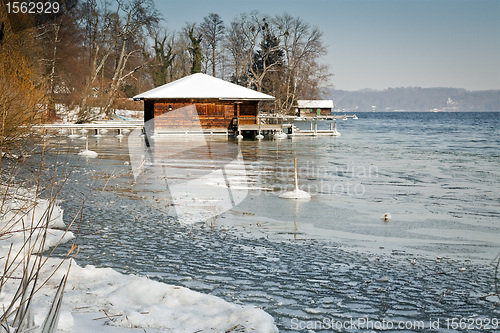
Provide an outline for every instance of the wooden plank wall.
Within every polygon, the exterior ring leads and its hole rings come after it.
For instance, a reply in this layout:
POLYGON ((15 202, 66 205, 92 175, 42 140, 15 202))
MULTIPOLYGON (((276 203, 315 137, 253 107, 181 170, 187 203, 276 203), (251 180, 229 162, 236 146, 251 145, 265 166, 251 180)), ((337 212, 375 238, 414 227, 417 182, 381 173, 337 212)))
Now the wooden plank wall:
MULTIPOLYGON (((221 101, 217 99, 167 99, 163 100, 153 100, 154 106, 155 128, 182 129, 188 129, 198 127, 200 123, 203 129, 217 128, 226 129, 230 126, 232 120, 236 115, 236 108, 235 101, 221 101), (169 113, 168 117, 161 116, 169 113), (196 109, 191 106, 195 105, 196 109), (195 110, 198 117, 196 117, 195 110)), ((258 101, 245 101, 240 103, 240 116, 257 117, 258 101)))

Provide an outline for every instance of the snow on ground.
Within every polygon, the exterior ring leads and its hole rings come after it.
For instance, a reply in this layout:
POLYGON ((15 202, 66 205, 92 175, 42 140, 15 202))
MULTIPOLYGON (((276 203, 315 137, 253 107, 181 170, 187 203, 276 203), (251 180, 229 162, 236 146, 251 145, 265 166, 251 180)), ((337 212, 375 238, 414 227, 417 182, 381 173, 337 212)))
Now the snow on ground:
POLYGON ((138 119, 142 120, 143 119, 144 111, 125 110, 121 109, 117 109, 116 111, 115 109, 115 114, 120 117, 123 117, 131 119, 138 119))
MULTIPOLYGON (((78 266, 74 261, 66 260, 42 289, 34 295, 33 310, 35 325, 41 325, 53 299, 58 285, 71 264, 57 331, 82 333, 91 332, 144 332, 144 328, 149 332, 278 332, 271 316, 262 310, 252 306, 243 306, 229 303, 217 297, 193 291, 187 288, 157 282, 141 276, 121 274, 111 268, 99 268, 89 265, 85 267, 78 266)), ((19 252, 24 241, 23 232, 11 233, 21 229, 24 221, 25 226, 35 223, 49 216, 49 228, 64 228, 63 213, 61 209, 45 200, 39 200, 37 204, 32 203, 24 219, 20 219, 14 215, 18 208, 26 203, 26 195, 23 200, 13 198, 5 206, 0 217, 0 265, 4 268, 10 245, 19 252)), ((20 279, 9 279, 1 290, 0 305, 5 309, 13 298, 19 284, 20 279)), ((60 229, 50 229, 48 233, 47 244, 53 246, 60 240, 69 241, 74 237, 72 233, 66 233, 60 229)), ((49 258, 41 272, 39 281, 46 281, 61 262, 61 258, 49 258)), ((18 269, 14 275, 21 276, 22 272, 18 269)))

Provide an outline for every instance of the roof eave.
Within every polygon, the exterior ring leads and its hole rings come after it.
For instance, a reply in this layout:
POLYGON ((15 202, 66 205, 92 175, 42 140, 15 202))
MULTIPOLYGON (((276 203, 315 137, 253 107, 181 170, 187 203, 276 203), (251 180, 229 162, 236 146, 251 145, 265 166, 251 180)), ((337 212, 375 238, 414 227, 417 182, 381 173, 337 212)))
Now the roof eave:
POLYGON ((218 98, 219 100, 228 101, 226 100, 243 101, 258 101, 269 100, 273 100, 276 98, 272 97, 274 98, 218 98))
MULTIPOLYGON (((274 97, 264 98, 234 98, 230 97, 224 98, 216 98, 216 97, 212 99, 216 99, 226 101, 230 100, 239 101, 255 101, 268 100, 272 100, 276 99, 274 97)), ((142 97, 134 97, 133 100, 136 101, 141 101, 147 99, 174 99, 174 97, 144 97, 140 96, 142 97)), ((175 97, 175 99, 206 99, 209 97, 175 97)), ((213 98, 208 98, 211 99, 213 98)))

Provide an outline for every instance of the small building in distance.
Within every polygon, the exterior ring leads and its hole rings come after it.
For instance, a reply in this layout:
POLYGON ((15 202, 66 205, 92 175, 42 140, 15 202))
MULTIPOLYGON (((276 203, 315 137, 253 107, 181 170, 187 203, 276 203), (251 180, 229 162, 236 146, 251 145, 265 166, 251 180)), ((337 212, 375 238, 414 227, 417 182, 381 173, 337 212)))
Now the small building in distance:
POLYGON ((296 115, 300 117, 313 117, 323 116, 331 117, 334 106, 333 100, 297 100, 297 110, 296 115))
POLYGON ((186 131, 200 129, 205 133, 213 134, 218 133, 226 134, 237 131, 239 124, 256 124, 259 110, 259 101, 275 99, 274 97, 201 73, 196 73, 135 96, 133 100, 144 100, 144 119, 145 123, 153 119, 154 134, 168 133, 177 131, 186 131))

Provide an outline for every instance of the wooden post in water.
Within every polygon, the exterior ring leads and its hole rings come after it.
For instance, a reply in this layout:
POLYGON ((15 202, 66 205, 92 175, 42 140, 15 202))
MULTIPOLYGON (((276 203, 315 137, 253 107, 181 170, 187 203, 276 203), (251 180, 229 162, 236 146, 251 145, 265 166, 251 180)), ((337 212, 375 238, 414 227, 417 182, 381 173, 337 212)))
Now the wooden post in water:
POLYGON ((311 196, 306 192, 299 189, 298 186, 298 179, 297 164, 297 160, 295 155, 294 157, 294 175, 295 189, 292 191, 286 192, 282 194, 279 196, 280 198, 291 199, 310 199, 311 196))
POLYGON ((295 155, 294 158, 294 175, 295 187, 296 191, 298 188, 298 184, 297 167, 297 160, 295 155))

